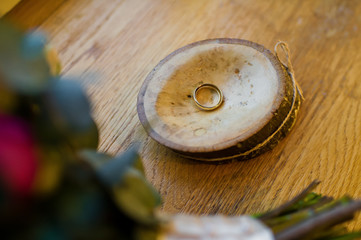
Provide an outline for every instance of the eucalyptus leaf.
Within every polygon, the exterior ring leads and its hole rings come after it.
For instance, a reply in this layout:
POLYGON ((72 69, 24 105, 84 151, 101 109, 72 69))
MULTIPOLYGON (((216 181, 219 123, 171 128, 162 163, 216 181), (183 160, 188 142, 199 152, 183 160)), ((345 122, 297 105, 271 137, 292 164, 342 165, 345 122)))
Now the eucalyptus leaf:
POLYGON ((92 149, 96 149, 98 145, 98 130, 96 125, 92 118, 91 114, 90 105, 86 96, 83 91, 81 86, 77 82, 69 80, 64 80, 62 79, 53 84, 45 96, 44 102, 50 118, 54 125, 65 137, 74 149, 84 149, 88 148, 92 149))
POLYGON ((47 39, 44 33, 37 31, 39 32, 33 31, 28 31, 22 39, 20 49, 22 56, 26 59, 35 59, 41 57, 44 53, 47 41, 47 39))
MULTIPOLYGON (((145 171, 143 163, 141 157, 138 157, 135 162, 134 161, 133 167, 138 170, 143 174, 141 175, 145 175, 145 171)), ((133 145, 137 150, 139 153, 140 143, 134 143, 133 145)))
POLYGON ((126 150, 123 154, 122 154, 112 159, 104 164, 100 166, 96 169, 97 173, 100 178, 107 186, 111 187, 116 185, 123 181, 124 174, 128 171, 139 158, 138 152, 137 150, 137 146, 133 146, 126 150))
POLYGON ((5 83, 11 88, 20 93, 28 95, 33 95, 43 91, 48 88, 52 81, 52 77, 50 71, 46 58, 44 48, 44 42, 46 38, 40 33, 36 34, 36 38, 33 34, 25 34, 9 24, 0 20, 0 74, 5 83))
POLYGON ((108 188, 112 190, 112 195, 116 204, 122 211, 126 215, 136 221, 147 225, 157 223, 157 218, 154 213, 154 209, 161 204, 160 195, 154 188, 145 178, 143 173, 143 169, 140 158, 138 154, 138 145, 134 145, 125 152, 117 157, 113 158, 103 153, 98 153, 94 151, 88 150, 81 151, 79 154, 81 158, 87 161, 95 170, 100 179, 108 188))
POLYGON ((161 200, 159 195, 152 185, 145 179, 141 172, 131 167, 125 174, 122 182, 118 184, 113 187, 113 195, 116 202, 122 211, 131 218, 139 223, 147 225, 152 225, 158 223, 158 220, 154 212, 155 208, 161 204, 161 200))
POLYGON ((98 169, 100 167, 104 164, 105 164, 113 158, 110 155, 103 153, 95 151, 95 150, 86 149, 84 150, 83 150, 78 153, 81 158, 91 165, 94 169, 98 169))

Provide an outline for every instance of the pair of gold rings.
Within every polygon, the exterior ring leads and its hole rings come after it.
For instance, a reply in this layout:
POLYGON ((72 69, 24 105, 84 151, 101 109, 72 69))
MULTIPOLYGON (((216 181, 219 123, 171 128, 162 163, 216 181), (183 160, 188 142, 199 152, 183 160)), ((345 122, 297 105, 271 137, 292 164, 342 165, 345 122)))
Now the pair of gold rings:
POLYGON ((223 100, 223 94, 222 92, 216 85, 208 83, 204 83, 206 84, 202 84, 195 89, 193 93, 193 99, 197 107, 198 107, 203 110, 209 111, 213 110, 217 108, 222 104, 223 100))

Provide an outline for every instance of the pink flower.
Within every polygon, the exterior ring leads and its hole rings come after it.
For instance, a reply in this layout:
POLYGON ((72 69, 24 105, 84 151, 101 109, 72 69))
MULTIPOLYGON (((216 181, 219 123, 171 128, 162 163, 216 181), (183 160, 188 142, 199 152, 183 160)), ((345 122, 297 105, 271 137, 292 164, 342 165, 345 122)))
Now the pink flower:
POLYGON ((34 141, 28 124, 23 120, 13 116, 0 115, 0 178, 4 183, 5 187, 15 194, 23 196, 30 194, 36 172, 37 161, 36 152, 34 141))

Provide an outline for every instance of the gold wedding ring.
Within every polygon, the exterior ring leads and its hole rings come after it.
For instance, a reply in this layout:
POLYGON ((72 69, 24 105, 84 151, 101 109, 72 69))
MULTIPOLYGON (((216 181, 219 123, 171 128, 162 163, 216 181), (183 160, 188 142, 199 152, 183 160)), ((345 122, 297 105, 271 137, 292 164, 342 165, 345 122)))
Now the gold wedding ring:
POLYGON ((222 104, 223 100, 223 94, 221 90, 216 86, 212 84, 208 83, 206 83, 199 86, 194 90, 193 95, 193 99, 195 103, 200 109, 208 111, 213 110, 217 108, 222 104))

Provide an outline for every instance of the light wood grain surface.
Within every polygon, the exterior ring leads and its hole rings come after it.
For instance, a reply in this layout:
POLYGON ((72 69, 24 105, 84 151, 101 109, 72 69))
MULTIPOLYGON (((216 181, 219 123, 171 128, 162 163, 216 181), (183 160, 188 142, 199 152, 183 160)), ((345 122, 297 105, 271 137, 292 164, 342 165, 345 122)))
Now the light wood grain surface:
MULTIPOLYGON (((361 14, 361 2, 356 0, 299 0, 295 1, 281 0, 125 0, 59 0, 55 1, 25 0, 6 16, 26 28, 38 26, 49 34, 49 39, 58 52, 63 65, 63 76, 79 76, 93 103, 94 115, 101 132, 100 150, 115 154, 122 152, 134 141, 143 142, 142 155, 147 177, 161 193, 164 202, 161 210, 167 213, 219 214, 234 215, 254 213, 274 207, 291 198, 315 178, 323 182, 316 190, 324 194, 339 196, 347 194, 361 199, 361 14), (194 41, 219 37, 241 38, 260 43, 270 50, 280 38, 290 46, 296 77, 304 92, 305 101, 301 107, 300 115, 293 130, 274 150, 252 160, 219 165, 191 161, 182 158, 148 138, 138 120, 136 109, 136 98, 141 85, 146 76, 161 59, 178 48, 194 41)), ((349 225, 350 229, 361 228, 361 216, 349 225)))

